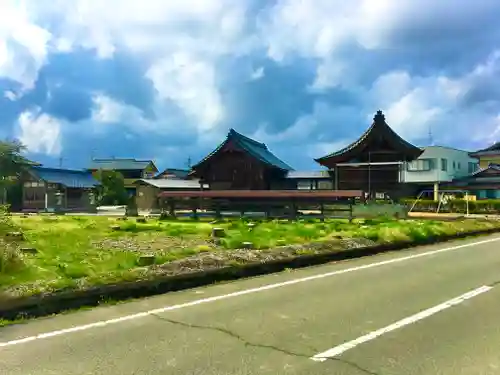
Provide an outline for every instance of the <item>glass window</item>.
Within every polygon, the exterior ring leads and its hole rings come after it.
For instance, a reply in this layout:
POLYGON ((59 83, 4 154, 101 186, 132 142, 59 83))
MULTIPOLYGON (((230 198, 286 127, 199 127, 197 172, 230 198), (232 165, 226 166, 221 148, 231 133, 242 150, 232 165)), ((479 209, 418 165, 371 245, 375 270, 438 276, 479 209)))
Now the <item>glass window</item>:
POLYGON ((468 173, 472 174, 473 173, 477 171, 478 167, 478 163, 474 162, 469 162, 468 165, 468 173))
POLYGON ((297 183, 297 189, 302 190, 311 190, 311 181, 307 180, 299 180, 297 183))
POLYGON ((432 159, 418 159, 413 161, 408 164, 408 171, 428 171, 433 169, 434 167, 434 160, 432 159))
POLYGON ((448 169, 448 163, 447 159, 443 158, 441 160, 441 170, 443 171, 447 171, 448 169))

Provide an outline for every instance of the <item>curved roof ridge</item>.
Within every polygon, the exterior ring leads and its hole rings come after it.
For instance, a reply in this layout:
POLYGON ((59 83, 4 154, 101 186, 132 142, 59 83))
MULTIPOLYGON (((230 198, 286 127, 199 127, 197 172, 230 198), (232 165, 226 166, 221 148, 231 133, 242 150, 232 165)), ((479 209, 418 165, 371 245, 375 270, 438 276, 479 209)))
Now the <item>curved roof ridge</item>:
POLYGON ((322 157, 313 160, 318 161, 328 159, 332 157, 339 156, 345 153, 354 149, 362 143, 377 129, 382 129, 387 132, 393 137, 400 142, 406 147, 410 149, 417 149, 422 152, 422 149, 412 144, 404 139, 398 134, 386 123, 384 113, 379 109, 374 116, 373 121, 370 127, 355 141, 340 150, 334 152, 322 157))

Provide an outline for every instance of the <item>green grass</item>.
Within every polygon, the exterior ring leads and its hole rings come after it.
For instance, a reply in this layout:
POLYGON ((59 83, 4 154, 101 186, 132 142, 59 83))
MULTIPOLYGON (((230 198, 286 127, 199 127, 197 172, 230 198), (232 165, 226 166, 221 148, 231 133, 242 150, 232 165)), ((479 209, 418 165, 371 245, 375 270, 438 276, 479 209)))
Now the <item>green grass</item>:
POLYGON ((156 263, 161 264, 211 251, 241 248, 244 242, 252 242, 254 249, 266 249, 285 244, 301 244, 316 241, 328 241, 339 237, 348 238, 367 238, 379 243, 401 240, 417 240, 436 235, 495 226, 499 227, 500 223, 474 220, 447 222, 424 220, 398 221, 385 218, 357 220, 350 224, 347 220, 331 220, 323 222, 311 219, 294 222, 271 221, 255 223, 254 227, 250 228, 247 221, 237 220, 214 224, 202 221, 181 220, 163 221, 150 219, 145 223, 138 223, 133 219, 123 221, 112 218, 96 216, 41 216, 13 217, 13 224, 25 234, 26 242, 22 245, 37 248, 37 254, 20 254, 19 250, 0 244, 0 302, 3 292, 15 290, 21 295, 116 282, 124 280, 135 280, 143 275, 145 269, 138 267, 140 255, 154 254, 156 263), (217 247, 210 241, 213 227, 223 227, 226 235, 217 247), (112 229, 116 224, 120 226, 119 230, 112 229))

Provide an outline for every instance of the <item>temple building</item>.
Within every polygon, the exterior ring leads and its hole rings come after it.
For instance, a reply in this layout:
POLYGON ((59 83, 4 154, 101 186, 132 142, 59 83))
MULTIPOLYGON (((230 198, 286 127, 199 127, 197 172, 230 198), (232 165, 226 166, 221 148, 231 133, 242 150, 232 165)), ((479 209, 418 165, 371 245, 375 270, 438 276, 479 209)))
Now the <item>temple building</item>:
POLYGON ((200 184, 207 184, 211 190, 259 190, 282 189, 287 187, 287 174, 294 169, 274 155, 265 144, 256 141, 237 132, 231 128, 226 139, 213 151, 198 163, 191 168, 190 176, 199 179, 200 184))
POLYGON ((384 114, 379 110, 374 116, 372 124, 358 140, 338 151, 314 160, 330 170, 334 179, 334 188, 338 190, 364 190, 371 198, 387 196, 393 197, 413 195, 414 185, 404 183, 403 173, 408 162, 416 160, 424 150, 411 144, 403 139, 389 127, 385 120, 384 114))

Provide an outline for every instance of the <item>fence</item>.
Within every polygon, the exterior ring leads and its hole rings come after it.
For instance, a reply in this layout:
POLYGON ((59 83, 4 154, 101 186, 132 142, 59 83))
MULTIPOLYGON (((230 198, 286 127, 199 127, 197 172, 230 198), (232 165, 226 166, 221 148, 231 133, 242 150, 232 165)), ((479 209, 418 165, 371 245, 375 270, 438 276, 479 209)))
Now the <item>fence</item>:
POLYGON ((323 220, 327 217, 345 217, 352 221, 353 215, 353 205, 364 199, 364 192, 355 190, 338 191, 314 191, 262 190, 255 191, 243 190, 222 190, 218 191, 165 191, 159 194, 160 206, 163 213, 173 217, 177 216, 179 211, 189 210, 193 219, 202 216, 212 216, 219 219, 225 216, 263 216, 268 219, 280 218, 295 219, 302 217, 316 217, 323 220))

